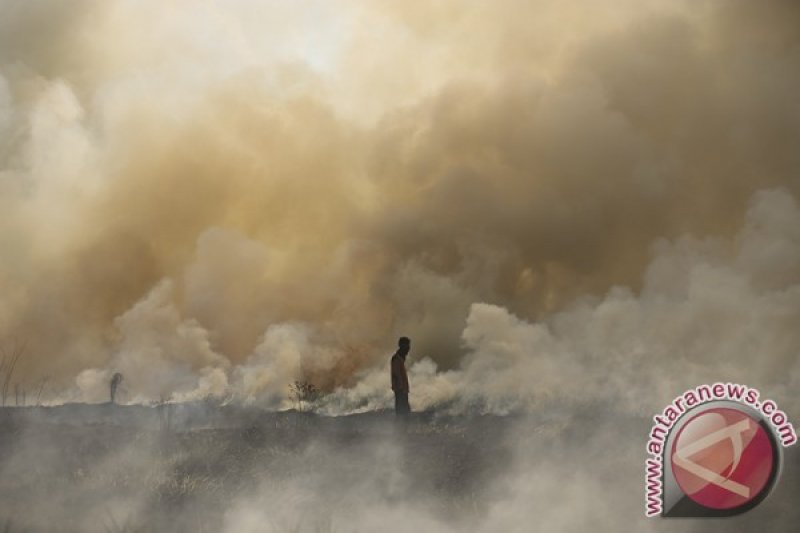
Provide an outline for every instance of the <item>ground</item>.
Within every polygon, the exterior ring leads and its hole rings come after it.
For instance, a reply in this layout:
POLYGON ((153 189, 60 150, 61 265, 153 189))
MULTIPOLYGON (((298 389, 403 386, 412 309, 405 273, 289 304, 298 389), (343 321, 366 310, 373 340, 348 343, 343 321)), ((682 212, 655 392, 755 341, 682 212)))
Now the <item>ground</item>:
POLYGON ((630 531, 781 531, 800 514, 793 502, 800 493, 800 463, 793 449, 787 450, 787 466, 777 492, 753 512, 734 520, 709 522, 644 520, 644 444, 650 422, 644 418, 619 419, 600 406, 536 415, 492 416, 447 416, 433 412, 416 414, 404 423, 385 411, 335 417, 293 411, 270 412, 257 409, 199 403, 155 406, 75 405, 0 409, 0 531, 199 531, 337 532, 356 531, 616 531, 628 523, 630 531))

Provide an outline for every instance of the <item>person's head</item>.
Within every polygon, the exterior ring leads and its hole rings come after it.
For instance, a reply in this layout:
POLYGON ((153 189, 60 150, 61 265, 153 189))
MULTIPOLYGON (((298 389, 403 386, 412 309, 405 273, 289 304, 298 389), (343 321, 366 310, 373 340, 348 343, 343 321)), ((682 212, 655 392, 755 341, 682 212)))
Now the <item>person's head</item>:
POLYGON ((407 337, 404 336, 399 338, 398 343, 398 352, 402 357, 406 357, 410 350, 411 340, 407 337))

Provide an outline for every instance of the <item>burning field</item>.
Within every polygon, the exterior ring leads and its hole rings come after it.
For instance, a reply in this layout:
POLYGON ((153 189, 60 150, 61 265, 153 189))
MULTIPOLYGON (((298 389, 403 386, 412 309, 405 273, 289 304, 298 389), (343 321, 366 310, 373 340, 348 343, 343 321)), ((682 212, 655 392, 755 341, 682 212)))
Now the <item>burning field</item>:
POLYGON ((10 531, 708 531, 789 531, 798 520, 798 452, 787 447, 785 471, 772 497, 747 515, 725 523, 645 521, 643 516, 645 443, 653 416, 681 392, 703 383, 732 382, 755 387, 779 404, 791 421, 800 417, 800 4, 791 0, 435 1, 260 1, 0 0, 0 530, 10 531), (408 336, 411 421, 398 425, 391 414, 389 359, 399 336, 408 336))
POLYGON ((608 406, 595 405, 524 415, 445 416, 430 412, 415 415, 404 424, 385 411, 339 417, 326 417, 295 411, 277 413, 200 403, 155 406, 71 405, 49 408, 7 408, 2 411, 0 507, 4 531, 114 531, 304 532, 421 531, 442 532, 547 531, 790 531, 800 516, 795 500, 800 493, 800 456, 793 447, 787 455, 785 473, 777 495, 738 520, 655 522, 643 517, 642 437, 650 423, 644 418, 611 416, 608 406))

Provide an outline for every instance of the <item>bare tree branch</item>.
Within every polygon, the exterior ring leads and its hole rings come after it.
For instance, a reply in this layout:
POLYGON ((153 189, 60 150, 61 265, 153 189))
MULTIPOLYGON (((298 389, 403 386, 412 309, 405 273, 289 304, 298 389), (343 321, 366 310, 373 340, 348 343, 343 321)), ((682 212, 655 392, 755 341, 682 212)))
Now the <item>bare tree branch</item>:
POLYGON ((41 405, 40 404, 40 399, 44 388, 46 384, 49 379, 49 377, 44 377, 40 382, 38 391, 35 404, 37 406, 41 405))
POLYGON ((0 348, 0 355, 2 358, 2 365, 0 369, 4 375, 3 377, 2 390, 0 390, 0 398, 2 401, 2 406, 6 405, 9 387, 11 383, 15 369, 19 360, 25 352, 27 342, 20 343, 15 339, 13 347, 9 353, 5 348, 0 348))

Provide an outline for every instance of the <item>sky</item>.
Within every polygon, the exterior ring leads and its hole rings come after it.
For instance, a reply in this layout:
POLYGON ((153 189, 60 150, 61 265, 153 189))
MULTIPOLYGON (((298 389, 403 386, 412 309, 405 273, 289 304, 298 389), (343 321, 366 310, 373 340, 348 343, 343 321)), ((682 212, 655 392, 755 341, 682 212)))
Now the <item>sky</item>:
POLYGON ((106 400, 112 373, 125 375, 120 400, 130 403, 215 397, 274 408, 290 406, 287 385, 297 379, 313 382, 328 395, 321 409, 334 414, 389 406, 388 359, 400 334, 411 337, 412 406, 507 412, 559 398, 614 401, 631 410, 654 410, 702 380, 737 380, 761 387, 788 403, 800 382, 798 321, 800 301, 800 7, 792 1, 429 1, 169 2, 3 0, 0 4, 0 338, 6 354, 25 346, 12 381, 50 402, 106 400))

